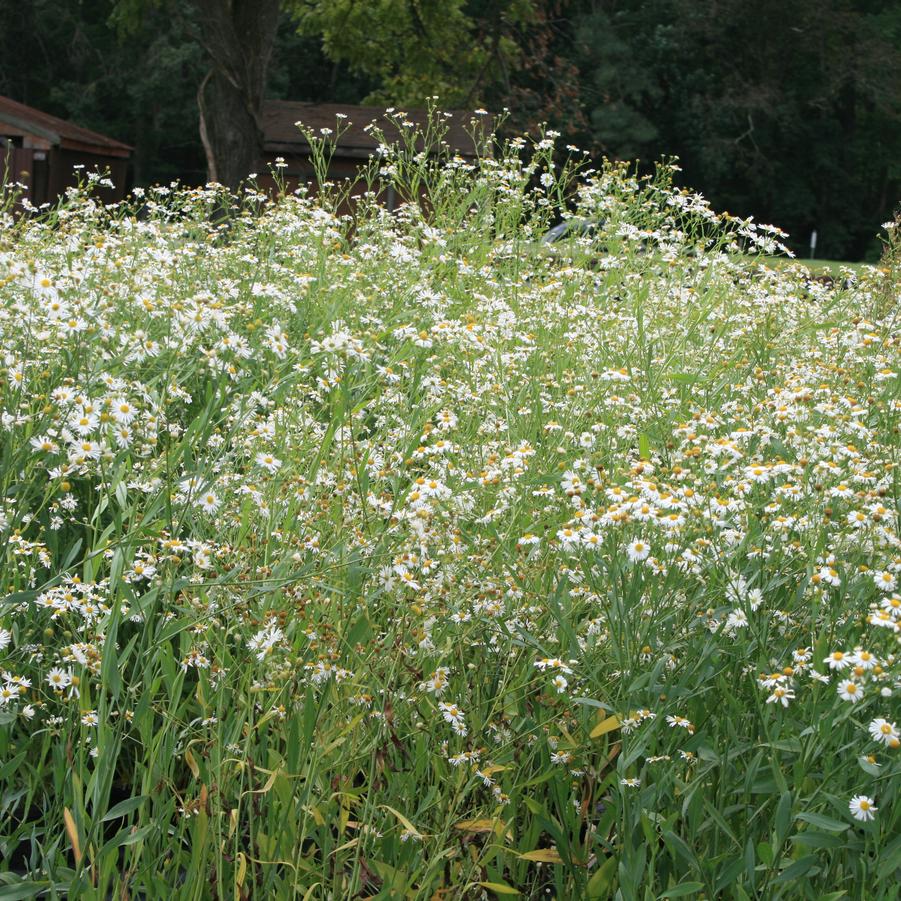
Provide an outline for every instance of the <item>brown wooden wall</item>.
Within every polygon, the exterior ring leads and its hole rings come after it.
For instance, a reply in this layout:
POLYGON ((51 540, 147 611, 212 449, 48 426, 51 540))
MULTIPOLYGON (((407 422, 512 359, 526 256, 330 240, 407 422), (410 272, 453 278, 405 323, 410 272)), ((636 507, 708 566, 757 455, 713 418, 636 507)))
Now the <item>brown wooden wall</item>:
MULTIPOLYGON (((276 182, 271 173, 276 170, 280 181, 284 182, 286 192, 291 193, 301 184, 307 184, 314 195, 317 190, 315 171, 309 156, 300 154, 296 155, 282 154, 286 167, 277 169, 275 165, 276 154, 269 154, 258 168, 257 183, 265 192, 276 192, 276 182)), ((351 195, 351 200, 365 192, 367 186, 360 178, 361 170, 368 164, 366 159, 334 156, 328 170, 328 178, 337 183, 348 180, 355 182, 351 195)), ((379 192, 379 201, 392 211, 402 200, 395 195, 393 188, 382 186, 379 192)), ((339 212, 344 213, 352 212, 352 203, 343 205, 339 212)), ((420 195, 420 200, 425 200, 426 193, 424 188, 420 195)))
POLYGON ((37 206, 46 199, 49 176, 49 151, 18 147, 1 148, 0 177, 3 181, 16 182, 25 185, 24 198, 37 206))
POLYGON ((50 153, 49 197, 51 201, 64 192, 66 188, 75 186, 88 172, 96 170, 102 172, 108 169, 114 185, 114 189, 100 188, 95 195, 105 203, 110 203, 122 200, 127 190, 127 159, 108 157, 60 148, 54 148, 50 153), (75 170, 76 165, 85 166, 82 170, 75 170))
POLYGON ((127 189, 128 161, 122 158, 106 157, 72 150, 57 148, 38 150, 31 148, 12 147, 0 149, 0 178, 24 183, 27 187, 25 197, 37 207, 46 202, 55 203, 68 187, 73 187, 89 171, 109 171, 115 187, 98 189, 96 196, 106 203, 116 202, 124 198, 127 189), (85 166, 84 170, 75 170, 76 165, 85 166))

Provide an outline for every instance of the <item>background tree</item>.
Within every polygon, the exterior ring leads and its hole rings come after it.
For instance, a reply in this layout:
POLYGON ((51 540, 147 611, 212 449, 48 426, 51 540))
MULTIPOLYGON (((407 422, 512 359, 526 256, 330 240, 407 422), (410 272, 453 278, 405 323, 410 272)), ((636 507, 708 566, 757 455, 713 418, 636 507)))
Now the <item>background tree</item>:
POLYGON ((650 159, 667 152, 680 155, 686 183, 701 188, 718 206, 785 226, 795 237, 797 250, 804 249, 812 228, 818 229, 820 255, 854 259, 876 250, 875 233, 898 202, 901 185, 901 7, 864 0, 798 0, 790 5, 770 0, 751 5, 737 0, 597 0, 580 4, 572 18, 573 49, 586 117, 591 126, 584 138, 613 156, 650 159))
POLYGON ((426 97, 438 95, 445 107, 471 106, 497 93, 493 88, 510 85, 511 71, 521 64, 522 52, 520 42, 522 31, 536 17, 534 0, 383 0, 378 3, 361 3, 356 0, 295 0, 289 8, 302 34, 321 39, 324 52, 331 59, 348 65, 352 71, 374 80, 377 86, 366 98, 370 103, 422 106, 426 97))
MULTIPOLYGON (((208 68, 196 90, 200 138, 206 158, 208 180, 217 181, 234 190, 255 167, 262 155, 263 145, 262 107, 282 6, 281 0, 191 0, 181 4, 168 4, 167 8, 181 32, 203 48, 208 68)), ((132 34, 142 27, 147 10, 159 7, 159 0, 117 0, 110 17, 122 36, 132 34)))
POLYGON ((418 107, 436 93, 445 107, 511 108, 510 128, 533 129, 542 121, 598 156, 640 158, 644 167, 663 154, 680 156, 685 183, 704 192, 716 207, 774 222, 790 231, 800 252, 816 227, 821 255, 852 260, 876 253, 879 224, 890 218, 901 194, 901 6, 868 0, 762 0, 753 6, 739 0, 255 0, 0 0, 0 92, 135 144, 134 177, 137 184, 174 178, 200 183, 208 174, 233 187, 260 163, 262 144, 260 113, 264 97, 418 107))
POLYGON ((192 97, 204 73, 203 49, 165 10, 149 6, 136 28, 120 36, 108 21, 114 8, 112 0, 34 0, 28 3, 0 0, 0 93, 133 144, 133 176, 136 185, 179 178, 192 184, 203 180, 205 171, 198 133, 198 110, 192 97))
MULTIPOLYGON (((235 189, 263 156, 262 106, 281 16, 297 22, 301 35, 319 40, 325 54, 336 64, 347 64, 353 74, 373 79, 378 88, 368 94, 373 101, 421 105, 426 97, 437 93, 445 103, 466 105, 486 93, 492 83, 509 83, 508 71, 516 62, 518 46, 513 32, 532 15, 533 0, 496 0, 473 4, 464 0, 384 0, 376 5, 355 0, 190 0, 169 6, 182 34, 192 35, 204 50, 209 67, 197 90, 200 136, 206 156, 208 178, 235 189)), ((147 10, 159 7, 158 0, 117 0, 111 18, 125 36, 141 27, 147 10)))
POLYGON ((262 108, 270 63, 280 16, 280 0, 195 0, 200 39, 210 61, 210 67, 197 92, 201 136, 207 160, 208 178, 234 189, 255 167, 263 152, 262 108))

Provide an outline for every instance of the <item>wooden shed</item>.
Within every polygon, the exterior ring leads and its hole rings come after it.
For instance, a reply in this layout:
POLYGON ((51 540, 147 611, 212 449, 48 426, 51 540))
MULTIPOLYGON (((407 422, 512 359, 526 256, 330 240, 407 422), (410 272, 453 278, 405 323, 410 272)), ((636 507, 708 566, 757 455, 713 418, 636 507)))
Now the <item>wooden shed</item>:
POLYGON ((0 95, 0 177, 27 184, 26 198, 36 206, 55 201, 67 188, 76 184, 85 171, 107 171, 115 187, 99 189, 99 195, 106 203, 123 199, 127 186, 128 162, 133 148, 128 145, 0 95))
MULTIPOLYGON (((285 161, 281 172, 291 189, 301 182, 311 182, 315 177, 310 145, 295 123, 299 122, 316 134, 320 134, 322 129, 331 129, 333 133, 342 132, 335 147, 328 174, 331 180, 353 179, 378 149, 379 141, 367 127, 373 122, 389 142, 397 140, 400 131, 382 108, 369 106, 313 103, 272 100, 264 102, 263 116, 265 157, 258 170, 258 183, 271 189, 275 185, 269 173, 279 157, 285 161)), ((475 160, 477 149, 471 135, 471 120, 483 118, 485 129, 490 128, 489 116, 478 117, 472 112, 454 111, 442 120, 447 130, 443 140, 450 152, 468 160, 475 160)), ((429 123, 426 109, 404 110, 403 119, 422 130, 429 123)), ((395 202, 393 191, 386 189, 383 199, 391 209, 395 202)))

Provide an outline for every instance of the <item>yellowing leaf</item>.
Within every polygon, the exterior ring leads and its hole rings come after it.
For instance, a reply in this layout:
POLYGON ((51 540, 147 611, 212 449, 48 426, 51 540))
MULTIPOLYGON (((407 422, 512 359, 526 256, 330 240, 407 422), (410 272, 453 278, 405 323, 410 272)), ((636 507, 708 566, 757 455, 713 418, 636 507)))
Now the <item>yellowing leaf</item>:
POLYGON ((303 809, 312 816, 317 826, 321 827, 325 825, 325 821, 317 806, 312 806, 314 807, 304 806, 303 809))
POLYGON ((620 728, 621 723, 616 715, 611 715, 598 724, 590 733, 590 738, 598 738, 616 729, 620 728))
POLYGON ((405 816, 393 808, 387 805, 381 805, 382 807, 390 812, 397 818, 407 831, 417 838, 422 838, 421 834, 405 816))
POLYGON ((77 866, 79 865, 82 857, 78 832, 73 816, 68 808, 64 806, 63 817, 66 830, 72 846, 74 858, 77 866))
POLYGON ((190 750, 185 750, 185 760, 194 777, 195 778, 199 778, 200 772, 199 766, 190 750))
POLYGON ((265 794, 269 792, 280 774, 280 771, 277 769, 271 773, 263 787, 259 792, 261 794, 265 794))
POLYGON ((497 821, 493 819, 476 819, 474 820, 467 820, 461 821, 455 824, 456 829, 467 832, 480 833, 484 833, 493 832, 497 821))
POLYGON ((493 882, 479 882, 480 886, 500 895, 517 896, 521 893, 518 890, 506 884, 493 882))
POLYGON ((237 853, 238 868, 235 877, 235 882, 238 887, 242 887, 245 879, 247 867, 247 860, 245 855, 241 852, 237 853))
POLYGON ((519 854, 520 859, 536 862, 560 864, 564 862, 556 849, 550 848, 545 849, 539 849, 519 854))

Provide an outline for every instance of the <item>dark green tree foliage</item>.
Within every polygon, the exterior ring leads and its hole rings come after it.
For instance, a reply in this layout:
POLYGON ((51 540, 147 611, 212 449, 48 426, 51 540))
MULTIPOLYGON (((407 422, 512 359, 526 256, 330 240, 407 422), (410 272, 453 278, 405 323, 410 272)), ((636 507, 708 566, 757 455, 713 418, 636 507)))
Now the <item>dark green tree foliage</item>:
POLYGON ((267 97, 274 99, 355 104, 378 88, 378 83, 373 77, 357 72, 352 72, 347 65, 328 58, 323 51, 321 36, 316 35, 308 36, 299 32, 295 20, 283 13, 276 38, 276 45, 269 71, 269 82, 267 97))
POLYGON ((792 232, 798 250, 803 249, 813 228, 820 234, 818 251, 822 256, 858 258, 873 248, 880 222, 890 218, 901 188, 901 6, 858 0, 799 0, 791 4, 770 0, 750 4, 741 0, 604 0, 573 5, 572 33, 585 111, 591 127, 585 137, 610 155, 650 160, 666 152, 680 155, 686 183, 700 188, 717 206, 779 224, 792 232))
POLYGON ((527 14, 521 13, 514 17, 497 16, 497 8, 490 1, 481 8, 482 15, 476 19, 476 27, 481 34, 496 32, 498 28, 505 29, 508 46, 515 45, 517 50, 512 60, 496 59, 497 78, 482 80, 477 95, 485 106, 495 111, 508 110, 510 128, 520 131, 534 131, 540 123, 551 123, 564 134, 587 136, 589 129, 582 101, 582 80, 573 50, 571 12, 575 8, 572 0, 533 0, 527 14))
MULTIPOLYGON (((0 93, 134 145, 132 181, 139 185, 178 180, 193 185, 206 181, 207 167, 199 132, 198 89, 209 69, 209 61, 198 35, 195 9, 188 3, 121 3, 113 0, 0 0, 0 93)), ((295 23, 284 12, 280 17, 265 95, 276 98, 354 103, 377 86, 373 81, 348 74, 347 67, 324 56, 320 39, 298 35, 295 23)))
POLYGON ((715 206, 782 226, 792 234, 796 251, 805 253, 811 230, 817 229, 819 256, 856 259, 879 252, 875 234, 897 205, 901 188, 901 6, 865 0, 800 0, 788 5, 778 0, 585 0, 533 0, 529 2, 395 0, 359 4, 352 0, 307 0, 295 6, 302 31, 322 36, 325 53, 378 82, 370 100, 411 106, 438 92, 447 106, 482 104, 495 110, 510 106, 514 128, 533 128, 543 120, 580 146, 621 159, 641 158, 647 168, 662 155, 679 155, 686 183, 708 195, 715 206))
POLYGON ((257 165, 263 150, 263 101, 282 8, 282 0, 187 0, 178 3, 170 0, 115 0, 110 18, 120 35, 132 35, 142 27, 149 12, 161 8, 180 21, 179 33, 188 36, 203 49, 205 71, 195 93, 199 119, 199 133, 206 160, 207 179, 222 183, 235 191, 257 165))
POLYGON ((540 7, 532 0, 376 0, 364 3, 353 0, 285 0, 302 34, 318 38, 327 57, 346 64, 352 72, 374 81, 375 88, 365 98, 368 102, 404 106, 423 106, 428 97, 438 95, 446 108, 471 107, 491 98, 502 97, 511 90, 517 71, 524 65, 523 34, 540 21, 540 7))
POLYGON ((184 30, 182 22, 168 11, 149 7, 137 30, 120 36, 108 21, 115 5, 109 0, 0 0, 0 93, 134 145, 133 178, 136 185, 177 178, 192 184, 205 178, 203 152, 199 142, 197 104, 191 99, 203 74, 203 50, 184 30))
MULTIPOLYGON (((812 229, 818 229, 820 256, 855 259, 874 252, 880 223, 890 218, 901 193, 901 4, 861 0, 758 0, 509 0, 113 0, 0 0, 0 93, 75 120, 135 145, 134 181, 202 181, 208 172, 199 133, 198 89, 210 73, 238 72, 256 87, 222 103, 218 120, 227 124, 244 115, 243 134, 259 135, 255 111, 262 96, 312 101, 417 106, 436 93, 444 106, 510 108, 512 129, 534 128, 543 121, 594 154, 640 159, 646 167, 662 155, 679 155, 685 183, 705 193, 715 206, 778 224, 792 233, 797 251, 804 251, 812 229), (269 17, 259 52, 241 39, 266 12, 269 17), (229 19, 238 28, 224 40, 217 24, 229 19), (268 45, 269 63, 258 59, 268 45), (272 35, 273 10, 280 14, 272 35)), ((203 96, 215 105, 221 99, 208 79, 203 96)), ((245 160, 225 180, 235 182, 245 160)))

